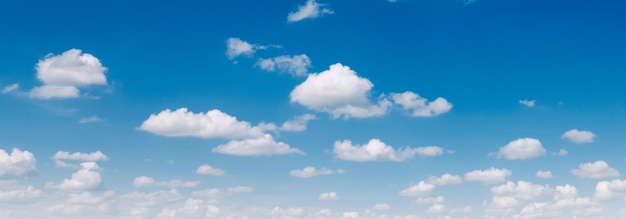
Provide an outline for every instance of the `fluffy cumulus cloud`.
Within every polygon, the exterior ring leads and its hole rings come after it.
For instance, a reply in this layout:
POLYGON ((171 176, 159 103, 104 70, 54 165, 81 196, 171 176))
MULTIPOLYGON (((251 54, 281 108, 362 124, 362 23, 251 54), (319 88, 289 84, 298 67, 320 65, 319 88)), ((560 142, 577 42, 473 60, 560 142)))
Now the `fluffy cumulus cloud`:
POLYGON ((287 56, 288 55, 264 59, 260 59, 255 65, 266 71, 272 72, 276 71, 281 72, 288 73, 294 76, 305 76, 311 66, 311 61, 309 57, 304 54, 299 55, 287 56))
POLYGON ((422 181, 421 181, 417 184, 409 187, 399 192, 398 195, 403 196, 419 196, 424 197, 422 196, 427 196, 432 193, 436 186, 432 184, 422 181))
POLYGON ((301 154, 305 154, 300 149, 290 147, 289 145, 282 142, 276 142, 272 136, 268 134, 266 134, 258 138, 253 138, 242 140, 237 140, 229 141, 228 143, 220 145, 212 149, 213 152, 237 156, 259 156, 282 155, 294 153, 301 154))
POLYGON ((339 174, 344 173, 344 170, 339 169, 335 170, 330 169, 326 168, 319 168, 319 169, 314 167, 308 166, 301 170, 292 170, 290 173, 291 176, 302 178, 308 178, 320 175, 324 175, 339 174))
POLYGON ((28 200, 38 198, 42 195, 42 191, 31 186, 25 186, 27 187, 19 186, 18 188, 10 189, 3 188, 0 192, 0 202, 12 202, 24 200, 28 200))
POLYGON ((524 99, 526 100, 519 100, 519 104, 529 107, 535 107, 536 105, 536 100, 528 100, 524 99))
POLYGON ((223 170, 219 168, 211 166, 207 164, 203 164, 197 168, 196 173, 200 175, 209 175, 220 176, 225 175, 226 172, 223 170))
POLYGON ((80 168, 77 172, 73 173, 71 179, 64 179, 62 183, 57 185, 54 185, 50 183, 46 186, 63 190, 83 190, 94 189, 100 187, 102 183, 102 178, 100 173, 101 169, 96 162, 84 162, 80 164, 80 168))
POLYGON ((416 117, 431 117, 439 115, 448 112, 454 106, 445 99, 446 98, 439 97, 434 100, 429 102, 426 98, 424 98, 413 92, 408 91, 403 93, 392 93, 391 98, 393 99, 394 103, 400 106, 405 110, 409 111, 411 116, 416 117))
POLYGON ((30 91, 29 96, 33 98, 43 99, 60 98, 75 98, 80 96, 80 92, 79 88, 82 88, 94 85, 107 85, 107 80, 105 74, 107 68, 103 66, 98 58, 88 53, 84 53, 78 49, 71 49, 59 55, 49 54, 43 59, 36 64, 37 77, 44 85, 36 87, 30 91))
POLYGON ((541 142, 539 140, 531 138, 522 138, 509 142, 505 147, 501 147, 497 155, 498 158, 505 158, 509 160, 523 160, 541 156, 545 156, 546 150, 542 146, 541 142))
POLYGON ((287 18, 288 22, 297 22, 306 19, 313 19, 325 14, 330 14, 335 13, 324 4, 320 4, 314 0, 307 0, 307 2, 303 5, 299 5, 297 10, 289 13, 287 18))
POLYGON ((184 181, 176 179, 175 180, 163 181, 155 181, 153 178, 145 176, 139 176, 138 178, 137 176, 133 182, 134 187, 155 187, 155 186, 159 187, 180 188, 178 187, 185 188, 192 188, 198 186, 200 183, 200 181, 184 181))
POLYGON ((553 189, 547 185, 540 185, 534 184, 530 182, 524 181, 519 181, 516 183, 510 181, 501 185, 492 187, 491 190, 492 194, 496 196, 507 197, 512 197, 517 200, 532 200, 553 194, 553 189))
POLYGON ((590 131, 581 131, 577 129, 573 129, 566 132, 562 135, 562 138, 573 142, 579 144, 586 143, 590 143, 594 141, 595 135, 590 131))
POLYGON ((0 149, 0 179, 7 179, 22 178, 27 177, 33 174, 37 169, 36 164, 36 160, 34 156, 31 152, 27 151, 23 151, 14 147, 9 155, 4 149, 0 149))
POLYGON ((430 177, 425 181, 431 184, 437 185, 439 186, 456 184, 460 184, 464 181, 462 179, 459 175, 445 174, 439 177, 435 176, 433 176, 430 177))
POLYGON ((329 113, 335 118, 343 116, 346 118, 361 118, 379 116, 383 115, 387 112, 387 108, 391 106, 391 102, 386 99, 380 99, 378 105, 371 103, 368 97, 373 85, 368 79, 360 77, 349 67, 338 63, 330 66, 329 70, 314 74, 309 74, 306 80, 294 88, 290 95, 291 101, 305 106, 311 109, 329 113))
POLYGON ((339 199, 339 198, 336 192, 330 192, 326 193, 323 193, 319 195, 318 199, 320 200, 324 200, 326 201, 331 200, 335 200, 339 199))
POLYGON ((513 173, 509 170, 504 168, 505 169, 499 169, 492 167, 491 168, 484 170, 476 170, 469 172, 468 172, 464 175, 464 179, 467 181, 473 181, 480 182, 484 184, 493 184, 505 182, 512 174, 513 173))
POLYGON ((626 198, 626 180, 622 180, 617 179, 610 181, 602 181, 597 183, 594 198, 604 201, 616 198, 626 198))
POLYGON ((601 160, 591 163, 581 163, 578 168, 570 170, 570 172, 575 175, 582 178, 591 178, 596 179, 616 177, 620 176, 620 173, 615 169, 611 167, 603 160, 601 160))
POLYGON ((260 128, 253 126, 249 123, 244 121, 238 121, 236 117, 231 116, 217 109, 211 110, 205 113, 195 113, 190 111, 186 108, 181 108, 174 111, 167 109, 157 114, 151 114, 148 119, 143 122, 138 129, 144 131, 159 135, 171 137, 189 137, 212 138, 235 139, 261 137, 263 136, 263 132, 260 128))
POLYGON ((403 149, 396 149, 386 144, 378 139, 371 139, 366 145, 353 145, 350 140, 337 141, 335 142, 333 151, 338 158, 343 160, 363 162, 370 161, 392 161, 399 162, 413 157, 417 155, 424 156, 437 156, 443 154, 443 149, 437 146, 433 146, 414 148, 407 147, 403 149))
POLYGON ((227 50, 226 54, 230 60, 234 59, 239 56, 252 56, 255 52, 259 50, 263 50, 272 47, 280 47, 278 46, 269 46, 265 45, 251 44, 238 38, 230 38, 226 40, 227 50))

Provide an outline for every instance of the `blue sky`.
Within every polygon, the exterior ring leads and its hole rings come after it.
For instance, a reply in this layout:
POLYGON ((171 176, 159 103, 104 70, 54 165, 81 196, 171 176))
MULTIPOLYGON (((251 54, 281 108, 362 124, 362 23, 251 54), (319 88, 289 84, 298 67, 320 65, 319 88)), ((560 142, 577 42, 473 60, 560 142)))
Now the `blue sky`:
POLYGON ((0 9, 0 101, 3 111, 0 122, 0 217, 15 218, 506 218, 626 218, 625 138, 623 124, 626 102, 622 73, 626 72, 625 5, 614 1, 442 0, 371 0, 363 1, 305 0, 251 1, 170 1, 12 2, 0 9))

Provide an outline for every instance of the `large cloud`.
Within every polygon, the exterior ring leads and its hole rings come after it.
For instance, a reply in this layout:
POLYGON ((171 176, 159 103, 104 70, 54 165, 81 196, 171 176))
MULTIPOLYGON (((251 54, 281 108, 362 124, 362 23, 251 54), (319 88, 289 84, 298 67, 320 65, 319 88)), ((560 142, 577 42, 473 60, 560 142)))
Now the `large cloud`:
POLYGON ((421 97, 416 93, 407 91, 403 93, 392 93, 391 98, 393 99, 394 103, 399 105, 405 110, 409 111, 411 116, 416 117, 431 117, 439 115, 447 112, 454 106, 445 99, 441 97, 437 98, 433 101, 429 102, 426 98, 421 97))
POLYGON ((496 169, 498 168, 491 167, 491 168, 484 170, 476 170, 468 172, 464 175, 464 179, 467 181, 475 181, 480 182, 484 184, 493 184, 505 182, 512 174, 511 170, 505 169, 496 169))
POLYGON ((34 156, 31 152, 27 151, 22 151, 19 149, 15 148, 11 150, 11 154, 9 154, 4 150, 0 148, 0 179, 22 178, 30 175, 34 173, 37 169, 36 164, 36 160, 34 156))
POLYGON ((189 137, 214 138, 235 139, 261 137, 263 136, 263 132, 260 128, 252 126, 249 122, 238 121, 236 117, 231 116, 217 109, 211 110, 206 113, 195 113, 191 112, 186 108, 181 108, 174 111, 167 109, 157 114, 151 114, 149 118, 140 125, 139 129, 145 131, 155 134, 171 137, 181 137, 185 136, 189 137))
POLYGON ((581 131, 577 129, 573 129, 564 133, 562 136, 563 139, 566 139, 578 144, 586 143, 590 143, 594 141, 595 135, 590 131, 581 131))
POLYGON ((350 140, 338 141, 335 142, 333 151, 338 158, 343 160, 363 162, 368 161, 392 161, 399 162, 413 157, 417 155, 426 156, 437 156, 443 154, 443 149, 436 146, 432 146, 415 148, 405 147, 407 148, 397 150, 381 141, 378 139, 371 139, 366 145, 353 145, 350 140))
POLYGON ((297 22, 306 19, 311 19, 319 17, 321 15, 326 14, 330 14, 334 13, 333 11, 327 8, 324 4, 320 4, 318 3, 314 0, 307 0, 307 2, 303 5, 298 6, 298 10, 293 12, 289 13, 287 18, 288 22, 297 22))
POLYGON ((44 85, 33 88, 29 95, 30 97, 42 99, 61 98, 75 98, 80 96, 80 92, 79 88, 94 85, 107 85, 107 80, 105 74, 107 68, 103 66, 98 58, 88 53, 83 53, 78 49, 71 49, 59 55, 48 54, 44 59, 38 61, 36 68, 37 72, 37 77, 44 85))
POLYGON ((510 142, 505 146, 500 149, 497 155, 499 158, 503 157, 509 160, 518 160, 516 159, 523 160, 528 159, 545 155, 546 151, 542 146, 541 142, 539 140, 531 138, 521 138, 510 142))
POLYGON ((575 175, 582 178, 591 178, 596 179, 616 177, 620 176, 620 173, 615 169, 610 167, 604 160, 599 160, 593 163, 581 163, 577 169, 572 169, 570 172, 575 175))
POLYGON ((305 153, 296 148, 291 148, 289 145, 282 142, 276 142, 270 134, 266 134, 258 138, 253 138, 242 140, 234 140, 222 145, 215 147, 212 151, 217 153, 221 153, 230 155, 241 156, 262 156, 279 155, 283 155, 293 153, 303 154, 305 153))

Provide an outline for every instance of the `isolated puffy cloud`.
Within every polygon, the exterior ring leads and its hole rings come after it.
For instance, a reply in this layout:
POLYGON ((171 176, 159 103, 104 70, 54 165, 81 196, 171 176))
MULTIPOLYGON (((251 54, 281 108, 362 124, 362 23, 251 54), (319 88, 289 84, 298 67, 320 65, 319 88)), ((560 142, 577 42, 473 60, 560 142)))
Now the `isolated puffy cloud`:
POLYGON ((238 121, 236 117, 231 116, 217 109, 211 110, 206 113, 194 113, 185 108, 180 108, 174 111, 167 109, 157 114, 151 114, 149 118, 142 123, 138 129, 144 131, 159 135, 171 137, 190 137, 234 139, 263 137, 263 132, 260 128, 252 126, 250 123, 243 121, 238 121))
POLYGON ((58 98, 75 98, 80 96, 80 92, 79 87, 84 87, 92 85, 107 85, 107 80, 105 74, 107 68, 103 66, 98 58, 88 53, 83 53, 78 49, 71 49, 59 55, 48 54, 44 59, 38 61, 36 68, 37 72, 37 77, 44 85, 32 89, 29 96, 33 98, 45 99, 58 98))
POLYGON ((76 152, 71 154, 68 152, 63 151, 59 151, 55 153, 55 155, 51 158, 54 160, 67 160, 88 161, 104 161, 109 159, 109 157, 100 151, 98 151, 90 153, 86 153, 76 152))
POLYGON ((226 53, 229 59, 231 60, 237 57, 242 55, 247 56, 251 56, 258 50, 263 50, 272 47, 279 47, 281 46, 270 45, 272 46, 265 45, 251 44, 238 38, 230 38, 226 40, 227 47, 227 51, 226 53))
POLYGON ((599 160, 593 163, 581 163, 577 169, 573 169, 569 172, 581 178, 591 178, 596 179, 616 177, 620 176, 620 173, 615 169, 610 167, 604 160, 599 160))
POLYGON ((208 175, 221 176, 225 174, 225 171, 219 168, 214 167, 207 164, 203 164, 197 168, 196 173, 200 175, 208 175))
POLYGON ((401 196, 428 196, 434 190, 436 186, 432 184, 424 182, 425 181, 420 181, 419 183, 410 187, 400 191, 398 194, 401 196))
POLYGON ((536 104, 536 100, 519 100, 519 104, 526 105, 524 106, 530 107, 534 107, 536 104))
POLYGON ((280 131, 293 132, 300 132, 306 130, 307 124, 309 121, 317 119, 315 115, 311 114, 303 114, 285 122, 281 125, 279 129, 280 131))
POLYGON ((327 8, 325 4, 320 4, 314 0, 307 0, 307 2, 303 5, 299 5, 297 11, 291 12, 289 13, 287 18, 288 22, 297 22, 306 19, 311 19, 319 17, 321 15, 326 14, 330 14, 334 13, 333 11, 328 8, 327 8))
POLYGON ((291 176, 303 178, 308 178, 320 175, 324 175, 339 174, 344 173, 344 171, 340 169, 334 170, 326 168, 322 168, 318 169, 314 167, 308 166, 301 170, 292 170, 290 173, 291 176))
POLYGON ((617 180, 607 181, 602 181, 597 183, 594 198, 600 200, 608 200, 614 198, 622 198, 626 197, 626 180, 622 180, 616 179, 617 180))
POLYGON ((462 178, 458 175, 454 175, 448 174, 446 173, 439 177, 433 176, 430 177, 425 181, 428 182, 428 183, 440 186, 447 185, 456 184, 460 184, 463 182, 462 178))
POLYGON ((431 117, 439 115, 447 112, 454 106, 448 102, 445 98, 439 97, 429 103, 427 99, 420 96, 416 93, 408 91, 401 93, 392 93, 391 96, 395 104, 399 105, 405 110, 410 111, 410 115, 413 117, 431 117))
POLYGON ((289 145, 282 142, 276 142, 270 134, 266 134, 258 138, 254 138, 242 140, 234 140, 229 142, 225 144, 220 145, 212 149, 213 152, 220 153, 237 156, 259 156, 282 155, 288 154, 292 153, 303 154, 305 153, 296 148, 291 148, 289 145))
POLYGON ((371 103, 368 97, 373 85, 368 79, 359 77, 356 72, 350 69, 350 67, 338 63, 331 65, 329 69, 319 73, 309 74, 306 80, 294 88, 290 95, 291 102, 298 103, 314 110, 330 113, 335 118, 343 116, 346 118, 364 118, 384 115, 387 111, 387 108, 391 106, 391 102, 384 98, 380 99, 378 104, 371 103))
POLYGON ((18 83, 14 83, 14 84, 7 85, 2 89, 1 93, 5 94, 14 92, 18 91, 19 87, 19 84, 18 83))
POLYGON ((0 190, 0 201, 3 202, 8 201, 13 202, 21 200, 37 198, 41 196, 42 192, 42 191, 31 186, 29 186, 22 188, 18 188, 11 190, 0 190))
POLYGON ((137 176, 133 182, 134 187, 163 187, 176 188, 180 187, 185 188, 192 188, 198 186, 200 183, 200 181, 184 181, 176 179, 167 181, 155 181, 153 178, 145 176, 139 176, 138 178, 137 176))
POLYGON ((578 144, 586 143, 590 143, 594 141, 595 136, 596 135, 589 131, 580 131, 577 129, 573 129, 564 133, 562 136, 563 139, 566 139, 578 144))
POLYGON ((100 172, 101 170, 97 163, 93 162, 84 162, 80 164, 81 168, 77 172, 73 173, 71 179, 64 179, 61 184, 57 185, 48 184, 48 188, 49 187, 55 188, 63 190, 83 190, 94 189, 100 187, 102 183, 102 178, 100 172))
POLYGON ((14 147, 9 155, 4 149, 0 149, 0 179, 22 178, 30 175, 34 173, 37 169, 36 164, 36 160, 34 156, 31 152, 27 151, 23 151, 14 147))
POLYGON ((323 193, 319 195, 319 200, 336 200, 340 197, 338 197, 336 192, 330 192, 326 193, 323 193))
POLYGON ((272 72, 276 71, 288 73, 294 76, 305 76, 311 66, 311 61, 307 55, 303 54, 299 55, 289 56, 285 55, 272 58, 264 59, 260 59, 255 65, 266 71, 272 72))
POLYGON ((542 171, 540 170, 536 172, 536 177, 546 179, 552 178, 553 176, 551 171, 542 171))
POLYGON ((414 148, 407 147, 403 149, 396 149, 386 144, 378 139, 371 139, 366 145, 353 145, 350 140, 337 141, 335 142, 333 151, 338 158, 343 160, 363 162, 368 161, 392 161, 399 162, 413 157, 417 155, 424 156, 437 156, 443 153, 443 149, 433 146, 414 148))
POLYGON ((512 172, 506 168, 502 169, 498 169, 493 167, 490 168, 485 170, 476 170, 469 172, 464 175, 464 179, 467 181, 473 181, 480 182, 484 184, 493 184, 505 182, 512 174, 512 172))
POLYGON ((509 181, 507 183, 497 186, 492 187, 491 190, 492 194, 496 196, 503 196, 512 197, 518 200, 532 200, 553 194, 553 189, 546 185, 540 185, 534 184, 530 182, 524 181, 518 181, 517 183, 509 181))
POLYGON ((546 151, 542 146, 541 142, 539 140, 531 138, 522 138, 509 142, 505 147, 501 147, 497 155, 498 159, 503 157, 509 160, 516 160, 518 159, 523 160, 541 156, 544 156, 546 151))

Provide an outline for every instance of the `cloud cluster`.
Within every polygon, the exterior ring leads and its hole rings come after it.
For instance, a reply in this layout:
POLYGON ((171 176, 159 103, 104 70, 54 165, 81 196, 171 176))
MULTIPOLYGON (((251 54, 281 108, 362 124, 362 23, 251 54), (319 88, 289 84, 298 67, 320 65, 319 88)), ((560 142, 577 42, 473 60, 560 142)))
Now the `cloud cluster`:
POLYGON ((4 149, 0 149, 0 179, 7 179, 22 178, 27 177, 33 174, 37 169, 35 156, 31 152, 27 151, 23 151, 14 147, 9 155, 4 149))
POLYGON ((427 157, 443 155, 443 148, 436 146, 432 146, 413 148, 408 147, 401 149, 396 149, 386 144, 378 139, 371 139, 366 145, 353 145, 351 140, 336 141, 333 150, 338 159, 361 162, 372 161, 389 161, 400 162, 418 155, 427 157))

